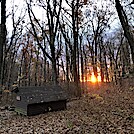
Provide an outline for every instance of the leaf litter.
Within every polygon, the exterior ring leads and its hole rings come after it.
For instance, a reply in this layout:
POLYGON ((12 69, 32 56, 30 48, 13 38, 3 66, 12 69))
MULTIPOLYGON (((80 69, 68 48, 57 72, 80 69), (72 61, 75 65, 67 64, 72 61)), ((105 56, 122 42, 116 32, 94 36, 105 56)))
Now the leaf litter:
POLYGON ((107 86, 104 87, 100 86, 100 89, 95 90, 90 90, 90 87, 88 93, 83 95, 80 99, 74 100, 67 103, 67 109, 62 111, 50 112, 43 114, 29 117, 17 115, 15 112, 6 110, 4 111, 0 111, 0 134, 134 134, 134 96, 133 98, 134 92, 134 87, 133 86, 126 88, 124 88, 116 86, 111 87, 107 86))

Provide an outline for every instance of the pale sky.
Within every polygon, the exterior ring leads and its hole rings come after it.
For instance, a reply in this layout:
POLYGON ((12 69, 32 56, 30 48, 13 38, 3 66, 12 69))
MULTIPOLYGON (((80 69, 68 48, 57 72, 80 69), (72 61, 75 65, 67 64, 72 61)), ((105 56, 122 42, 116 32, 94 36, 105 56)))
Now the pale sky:
MULTIPOLYGON (((16 21, 20 15, 21 10, 23 10, 23 13, 21 14, 24 14, 24 11, 26 7, 25 0, 7 0, 7 8, 6 6, 7 10, 7 15, 9 15, 12 9, 13 4, 14 6, 15 15, 16 21), (15 6, 16 5, 18 6, 15 6)), ((44 19, 42 16, 46 14, 42 12, 45 12, 40 8, 39 10, 39 7, 34 7, 33 10, 34 8, 34 12, 36 16, 36 17, 42 19, 43 18, 44 19)), ((7 18, 7 26, 8 30, 11 30, 12 28, 12 23, 11 16, 7 18)), ((99 6, 102 0, 97 0, 97 6, 99 6)), ((117 24, 117 21, 116 21, 113 23, 117 24)), ((62 5, 66 6, 65 3, 62 5)))

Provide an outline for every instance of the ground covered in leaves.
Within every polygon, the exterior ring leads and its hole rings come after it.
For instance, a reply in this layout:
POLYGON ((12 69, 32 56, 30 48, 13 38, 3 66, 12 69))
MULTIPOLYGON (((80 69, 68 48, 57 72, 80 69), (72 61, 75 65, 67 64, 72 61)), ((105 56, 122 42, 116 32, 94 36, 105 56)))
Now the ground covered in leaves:
POLYGON ((92 85, 93 87, 92 89, 91 86, 87 87, 87 94, 84 94, 81 98, 73 100, 67 103, 67 110, 47 113, 35 116, 27 117, 18 115, 14 112, 3 110, 5 111, 0 111, 0 134, 134 134, 134 86, 114 86, 109 84, 105 85, 92 85))

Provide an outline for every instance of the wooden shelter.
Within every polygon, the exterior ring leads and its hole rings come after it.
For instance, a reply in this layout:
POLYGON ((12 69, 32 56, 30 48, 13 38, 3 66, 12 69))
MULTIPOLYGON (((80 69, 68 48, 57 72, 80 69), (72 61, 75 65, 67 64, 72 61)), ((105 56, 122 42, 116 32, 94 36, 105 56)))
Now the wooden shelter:
POLYGON ((68 97, 67 93, 59 86, 55 85, 57 86, 52 86, 34 87, 22 87, 18 88, 19 92, 17 92, 16 99, 14 105, 15 103, 15 111, 19 114, 26 115, 28 116, 40 114, 50 111, 62 110, 66 109, 66 101, 68 97))

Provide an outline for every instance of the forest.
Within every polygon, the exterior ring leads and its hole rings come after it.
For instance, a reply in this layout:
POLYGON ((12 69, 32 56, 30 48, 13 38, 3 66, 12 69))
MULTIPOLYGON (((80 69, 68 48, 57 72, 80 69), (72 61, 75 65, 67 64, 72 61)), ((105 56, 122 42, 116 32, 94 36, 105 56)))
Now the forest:
POLYGON ((0 0, 1 7, 0 16, 0 98, 0 133, 6 134, 11 133, 36 133, 53 134, 65 133, 92 134, 119 133, 123 134, 127 133, 130 134, 134 132, 133 120, 134 120, 134 106, 133 102, 134 86, 134 14, 134 1, 130 0, 45 0, 25 0, 21 1, 13 0, 0 0), (44 115, 40 115, 33 117, 20 117, 6 107, 12 104, 8 101, 15 95, 12 91, 19 87, 42 87, 47 85, 56 85, 61 86, 63 90, 69 94, 69 98, 67 101, 67 110, 58 112, 51 112, 44 115), (24 122, 31 122, 31 126, 25 128, 25 124, 24 122), (24 130, 19 129, 21 121, 24 130), (35 129, 31 128, 36 124, 35 129), (39 123, 35 123, 40 119, 39 123), (11 124, 5 121, 12 122, 11 124), (45 120, 45 126, 43 126, 45 120), (15 125, 17 121, 17 126, 15 125))

